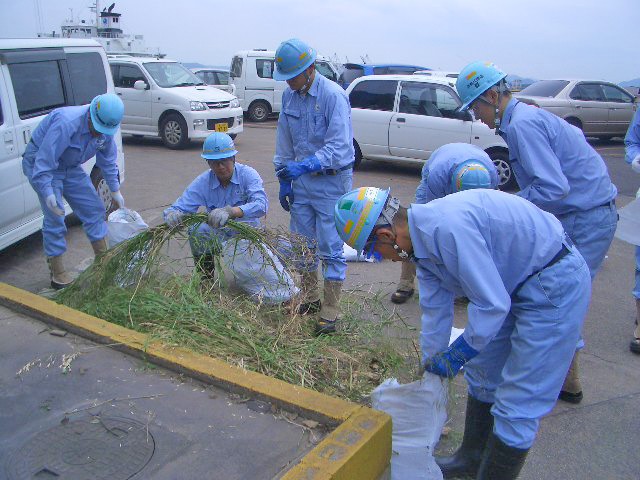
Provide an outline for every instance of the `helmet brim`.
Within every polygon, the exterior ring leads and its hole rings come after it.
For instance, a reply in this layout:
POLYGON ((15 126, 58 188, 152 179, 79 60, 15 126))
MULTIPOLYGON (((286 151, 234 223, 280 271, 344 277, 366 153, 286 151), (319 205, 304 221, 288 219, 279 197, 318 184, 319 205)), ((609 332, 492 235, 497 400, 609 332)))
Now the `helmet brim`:
POLYGON ((234 156, 239 152, 236 150, 226 152, 217 154, 200 154, 202 155, 200 156, 206 160, 224 160, 234 156))

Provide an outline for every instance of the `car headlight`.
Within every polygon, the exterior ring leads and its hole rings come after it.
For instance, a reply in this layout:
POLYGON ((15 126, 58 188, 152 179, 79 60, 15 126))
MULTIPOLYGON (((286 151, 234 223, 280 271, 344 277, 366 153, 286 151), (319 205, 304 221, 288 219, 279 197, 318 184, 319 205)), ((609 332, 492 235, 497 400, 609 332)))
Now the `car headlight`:
POLYGON ((236 108, 240 106, 239 100, 236 98, 234 98, 230 103, 230 108, 236 108))
POLYGON ((207 107, 205 103, 198 101, 191 101, 190 104, 190 109, 193 111, 200 111, 207 110, 207 107))

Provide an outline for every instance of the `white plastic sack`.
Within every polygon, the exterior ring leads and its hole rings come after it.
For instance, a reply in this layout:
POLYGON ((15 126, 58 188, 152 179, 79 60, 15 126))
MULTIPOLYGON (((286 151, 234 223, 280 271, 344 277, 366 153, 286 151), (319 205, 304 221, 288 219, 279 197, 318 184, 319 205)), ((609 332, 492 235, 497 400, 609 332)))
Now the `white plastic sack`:
POLYGON ((453 326, 451 332, 450 336, 449 345, 451 345, 458 337, 464 333, 464 329, 460 329, 453 326))
POLYGON ((292 277, 272 251, 266 247, 266 251, 252 245, 249 240, 232 238, 224 242, 222 246, 222 265, 230 271, 237 286, 259 301, 275 304, 287 301, 299 292, 292 277), (265 259, 265 253, 270 259, 265 259))
POLYGON ((348 262, 367 262, 374 263, 374 257, 366 258, 366 255, 362 254, 359 255, 356 250, 349 246, 348 244, 344 243, 344 247, 343 247, 345 259, 348 262))
POLYGON ((139 233, 149 228, 138 212, 126 208, 122 208, 116 210, 109 215, 107 223, 108 232, 107 239, 108 247, 111 248, 116 245, 135 236, 139 233))
POLYGON ((447 398, 446 381, 429 372, 425 372, 422 379, 408 384, 399 384, 395 378, 387 379, 373 391, 371 395, 373 408, 386 412, 392 417, 392 439, 391 480, 442 480, 443 476, 433 457, 433 450, 438 441, 447 418, 446 408, 447 398))
POLYGON ((631 202, 624 207, 618 210, 619 218, 615 235, 616 238, 637 246, 640 246, 640 199, 637 199, 631 202))

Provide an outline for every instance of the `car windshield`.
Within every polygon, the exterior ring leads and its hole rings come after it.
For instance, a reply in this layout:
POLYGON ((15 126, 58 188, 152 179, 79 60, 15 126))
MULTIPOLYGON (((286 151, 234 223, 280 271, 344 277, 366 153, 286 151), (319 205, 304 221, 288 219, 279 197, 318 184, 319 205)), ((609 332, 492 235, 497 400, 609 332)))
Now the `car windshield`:
POLYGON ((206 85, 197 76, 182 65, 175 62, 151 62, 143 64, 145 68, 159 86, 163 88, 178 87, 200 85, 206 85))
POLYGON ((219 82, 223 85, 227 85, 229 80, 229 72, 223 71, 218 71, 217 74, 219 82))
POLYGON ((560 80, 543 80, 534 83, 519 92, 520 94, 543 97, 554 97, 570 83, 568 81, 560 80))

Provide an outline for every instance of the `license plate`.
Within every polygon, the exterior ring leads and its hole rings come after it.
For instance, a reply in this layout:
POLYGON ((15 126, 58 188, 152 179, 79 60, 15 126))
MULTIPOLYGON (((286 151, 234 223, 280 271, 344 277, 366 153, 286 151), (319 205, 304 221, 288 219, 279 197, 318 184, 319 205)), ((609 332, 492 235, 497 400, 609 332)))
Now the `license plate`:
POLYGON ((215 126, 215 131, 218 132, 223 132, 223 133, 228 131, 228 123, 216 123, 215 126))

